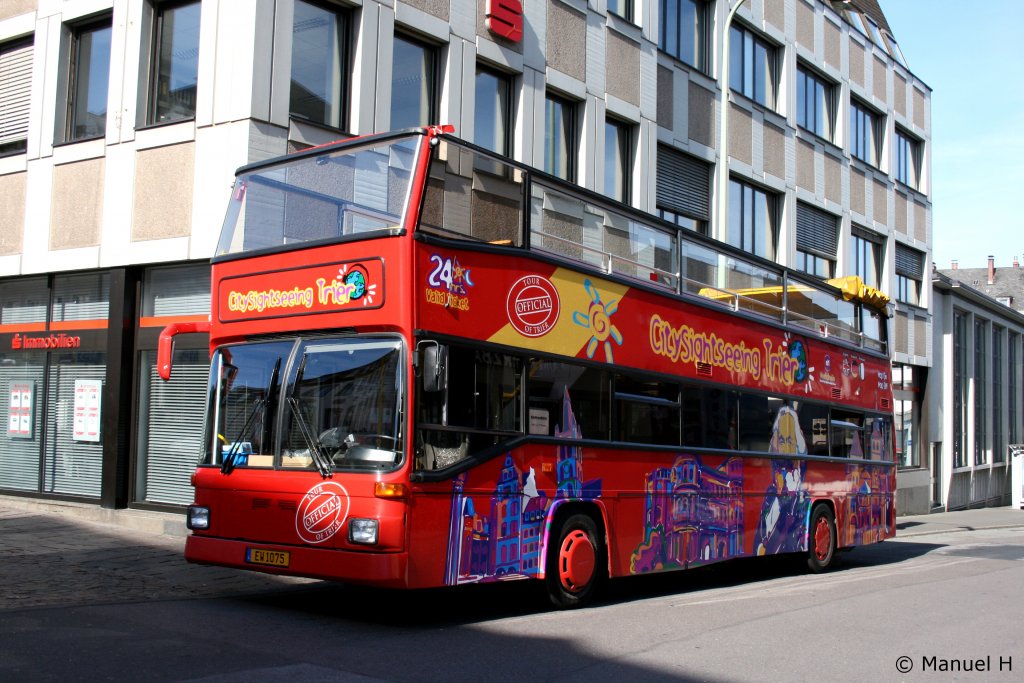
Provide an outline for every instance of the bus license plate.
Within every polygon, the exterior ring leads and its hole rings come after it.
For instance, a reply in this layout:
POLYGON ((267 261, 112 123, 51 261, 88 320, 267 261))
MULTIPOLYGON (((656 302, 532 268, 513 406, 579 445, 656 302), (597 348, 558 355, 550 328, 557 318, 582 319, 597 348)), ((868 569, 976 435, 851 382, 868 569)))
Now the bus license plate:
POLYGON ((273 550, 258 548, 247 548, 246 553, 246 561, 249 563, 279 567, 288 567, 290 563, 290 553, 286 551, 273 550))

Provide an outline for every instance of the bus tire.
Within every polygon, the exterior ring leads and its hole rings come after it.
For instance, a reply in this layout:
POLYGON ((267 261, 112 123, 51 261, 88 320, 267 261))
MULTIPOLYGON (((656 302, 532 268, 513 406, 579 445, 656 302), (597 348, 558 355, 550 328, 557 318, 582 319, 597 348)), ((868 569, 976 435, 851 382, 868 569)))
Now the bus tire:
POLYGON ((825 571, 835 562, 837 554, 837 533, 833 513, 827 504, 819 503, 812 510, 808 532, 807 564, 811 572, 818 573, 825 571))
POLYGON ((593 518, 586 514, 578 513, 569 515, 551 537, 553 542, 547 551, 545 581, 548 595, 552 603, 559 609, 571 609, 583 606, 591 600, 606 576, 606 557, 602 537, 593 518))

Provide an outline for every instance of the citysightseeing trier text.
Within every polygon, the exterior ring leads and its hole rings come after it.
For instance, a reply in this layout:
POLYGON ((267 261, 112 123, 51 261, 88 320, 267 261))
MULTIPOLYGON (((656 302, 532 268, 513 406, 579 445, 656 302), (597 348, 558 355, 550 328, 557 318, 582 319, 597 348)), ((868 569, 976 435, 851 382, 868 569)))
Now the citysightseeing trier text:
MULTIPOLYGON (((840 550, 893 537, 895 482, 885 296, 852 278, 825 283, 796 273, 459 141, 442 129, 430 127, 353 139, 240 168, 212 268, 211 371, 203 456, 196 471, 185 556, 195 562, 389 587, 418 588, 523 578, 542 581, 555 604, 566 608, 586 603, 604 578, 688 568, 745 556, 803 552, 815 572, 831 566, 840 550)), ((170 373, 171 338, 204 325, 167 329, 161 344, 161 371, 170 373)))

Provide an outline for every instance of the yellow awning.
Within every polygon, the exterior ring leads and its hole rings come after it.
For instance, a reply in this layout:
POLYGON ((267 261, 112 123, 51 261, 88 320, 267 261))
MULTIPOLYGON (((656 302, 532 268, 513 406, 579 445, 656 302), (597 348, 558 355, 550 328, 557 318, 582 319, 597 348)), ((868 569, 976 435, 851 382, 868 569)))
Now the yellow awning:
POLYGON ((845 300, 849 301, 853 300, 868 304, 876 308, 883 309, 890 302, 890 297, 879 290, 863 283, 860 277, 855 275, 827 280, 827 282, 841 290, 845 300))
MULTIPOLYGON (((878 289, 865 285, 857 275, 827 280, 826 282, 841 291, 844 300, 861 302, 881 310, 889 303, 890 298, 878 289)), ((702 288, 697 294, 704 297, 717 300, 727 299, 737 295, 749 299, 780 306, 783 290, 781 285, 750 288, 732 290, 726 290, 709 287, 702 288)), ((813 289, 805 285, 791 284, 788 289, 792 293, 809 292, 813 289)))

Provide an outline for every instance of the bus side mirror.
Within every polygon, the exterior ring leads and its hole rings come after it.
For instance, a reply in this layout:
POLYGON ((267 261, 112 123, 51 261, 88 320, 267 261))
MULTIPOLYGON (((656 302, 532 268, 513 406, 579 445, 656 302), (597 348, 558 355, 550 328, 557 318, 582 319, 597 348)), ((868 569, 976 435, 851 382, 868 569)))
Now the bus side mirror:
POLYGON ((447 360, 448 348, 435 342, 423 345, 422 349, 423 355, 423 391, 428 392, 438 392, 443 389, 447 374, 447 360))
POLYGON ((166 382, 170 379, 174 337, 179 334, 202 333, 210 333, 210 321, 171 323, 161 331, 158 341, 157 368, 159 377, 166 382))

